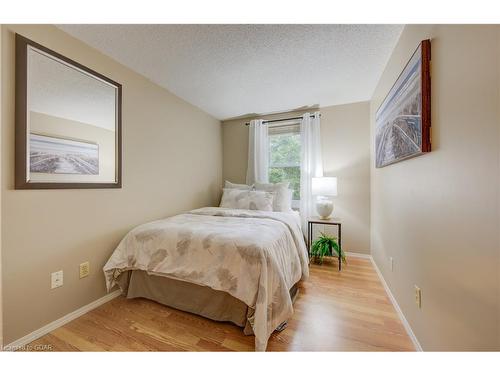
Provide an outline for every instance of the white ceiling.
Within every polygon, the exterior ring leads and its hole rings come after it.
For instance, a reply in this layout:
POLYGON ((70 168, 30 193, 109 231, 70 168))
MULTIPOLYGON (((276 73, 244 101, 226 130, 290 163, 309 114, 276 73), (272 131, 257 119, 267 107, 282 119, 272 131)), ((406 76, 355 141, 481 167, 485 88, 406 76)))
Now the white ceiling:
POLYGON ((249 114, 277 112, 315 105, 324 106, 369 100, 379 78, 403 28, 401 25, 58 25, 61 29, 92 46, 219 119, 225 119, 249 114))

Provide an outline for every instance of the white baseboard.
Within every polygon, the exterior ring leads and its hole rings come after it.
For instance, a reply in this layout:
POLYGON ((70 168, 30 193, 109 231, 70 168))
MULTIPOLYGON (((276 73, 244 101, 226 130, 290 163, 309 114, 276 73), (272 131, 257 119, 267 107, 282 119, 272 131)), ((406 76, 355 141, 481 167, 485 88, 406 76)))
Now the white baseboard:
POLYGON ((388 286, 385 280, 376 263, 370 255, 371 261, 383 285, 385 290, 395 309, 402 322, 404 327, 406 331, 413 343, 417 351, 423 351, 423 350, 417 338, 413 332, 410 325, 405 317, 394 296, 388 286))
POLYGON ((347 252, 345 253, 347 257, 358 258, 368 259, 372 259, 371 255, 369 254, 363 253, 351 252, 347 252))
POLYGON ((56 329, 79 317, 103 304, 108 302, 122 294, 120 290, 116 290, 102 297, 97 300, 74 311, 58 319, 23 337, 1 348, 4 351, 13 351, 20 348, 56 329))

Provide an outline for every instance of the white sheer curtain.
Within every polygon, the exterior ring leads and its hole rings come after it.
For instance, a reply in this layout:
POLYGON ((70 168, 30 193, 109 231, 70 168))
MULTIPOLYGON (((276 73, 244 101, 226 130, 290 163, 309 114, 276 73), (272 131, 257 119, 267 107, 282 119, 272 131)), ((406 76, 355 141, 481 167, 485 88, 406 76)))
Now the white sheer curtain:
POLYGON ((315 112, 311 117, 311 113, 305 113, 302 118, 300 127, 302 148, 301 149, 301 164, 300 187, 300 212, 302 220, 302 228, 305 234, 307 230, 307 218, 315 213, 315 203, 312 194, 312 177, 323 177, 323 169, 321 148, 320 127, 320 116, 319 112, 315 112))
POLYGON ((246 183, 250 185, 257 181, 262 182, 268 182, 268 172, 269 150, 268 124, 260 120, 251 120, 249 127, 249 139, 248 162, 246 179, 246 183))

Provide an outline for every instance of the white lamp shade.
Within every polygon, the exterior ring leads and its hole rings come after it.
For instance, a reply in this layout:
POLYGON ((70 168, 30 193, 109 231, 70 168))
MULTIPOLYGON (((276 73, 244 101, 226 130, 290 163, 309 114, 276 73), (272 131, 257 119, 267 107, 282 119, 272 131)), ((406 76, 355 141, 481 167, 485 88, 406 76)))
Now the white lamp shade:
POLYGON ((337 196, 337 177, 312 177, 312 195, 325 196, 337 196))

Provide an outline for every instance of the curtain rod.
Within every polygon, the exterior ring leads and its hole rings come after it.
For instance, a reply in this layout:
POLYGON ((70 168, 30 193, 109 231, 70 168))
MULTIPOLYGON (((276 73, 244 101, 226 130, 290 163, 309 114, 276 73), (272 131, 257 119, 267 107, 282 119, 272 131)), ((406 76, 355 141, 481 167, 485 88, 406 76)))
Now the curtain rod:
MULTIPOLYGON (((286 118, 282 119, 268 120, 263 121, 263 123, 270 123, 286 121, 294 120, 298 120, 303 118, 301 115, 300 117, 286 118)), ((251 124, 248 122, 244 124, 247 126, 251 124)), ((314 115, 310 115, 310 117, 314 117, 314 115)), ((318 115, 321 117, 321 114, 318 115)))

